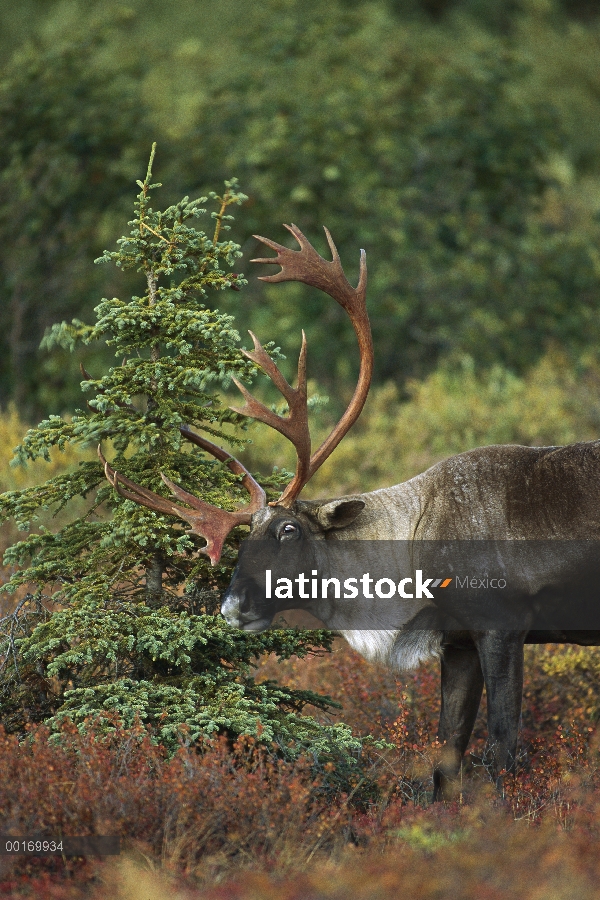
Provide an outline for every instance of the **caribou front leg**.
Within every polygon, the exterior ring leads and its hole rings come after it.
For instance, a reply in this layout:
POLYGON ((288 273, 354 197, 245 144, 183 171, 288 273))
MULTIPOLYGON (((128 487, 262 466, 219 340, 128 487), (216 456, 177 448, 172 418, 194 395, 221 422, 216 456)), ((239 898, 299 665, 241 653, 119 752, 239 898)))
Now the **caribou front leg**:
POLYGON ((434 800, 450 799, 455 792, 455 780, 460 770, 462 759, 472 732, 481 699, 484 681, 479 656, 476 649, 461 649, 449 646, 444 649, 441 662, 441 707, 438 734, 438 740, 444 744, 440 761, 434 773, 434 800))
POLYGON ((479 655, 486 688, 488 715, 488 738, 491 749, 492 761, 492 774, 496 781, 497 789, 502 790, 502 772, 514 773, 516 761, 518 734, 522 702, 524 657, 523 648, 526 632, 512 632, 490 631, 473 636, 479 655))

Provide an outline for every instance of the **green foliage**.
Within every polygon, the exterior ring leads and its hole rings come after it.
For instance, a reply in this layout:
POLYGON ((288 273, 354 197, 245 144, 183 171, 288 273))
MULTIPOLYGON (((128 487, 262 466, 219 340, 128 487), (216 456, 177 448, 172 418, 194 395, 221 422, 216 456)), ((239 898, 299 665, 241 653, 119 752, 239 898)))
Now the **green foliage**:
MULTIPOLYGON (((191 155, 199 173, 226 164, 238 170, 252 198, 252 227, 262 234, 265 221, 295 221, 312 237, 325 222, 334 235, 350 273, 355 272, 359 246, 367 247, 370 270, 369 300, 376 347, 376 376, 400 381, 425 374, 443 358, 468 353, 480 368, 499 363, 521 372, 537 360, 553 337, 577 354, 584 345, 598 345, 595 304, 598 229, 589 212, 583 228, 546 216, 546 199, 557 190, 559 207, 567 204, 569 193, 558 180, 559 161, 570 163, 564 108, 559 112, 541 89, 539 65, 534 72, 531 48, 536 32, 551 40, 554 24, 532 10, 510 41, 463 18, 449 19, 442 30, 410 15, 395 22, 383 4, 298 4, 273 1, 241 19, 229 19, 221 54, 211 54, 203 34, 181 54, 170 77, 163 68, 165 98, 190 71, 188 101, 180 121, 182 140, 191 129, 191 155), (265 11, 277 28, 263 28, 265 11)), ((295 347, 300 327, 307 328, 314 373, 325 384, 344 382, 356 367, 353 339, 339 310, 324 310, 320 298, 295 285, 270 293, 267 305, 252 297, 247 322, 257 332, 282 334, 282 341, 295 347), (340 351, 335 364, 326 349, 334 338, 340 351)))
MULTIPOLYGON (((57 729, 66 715, 84 727, 87 717, 112 711, 130 725, 136 717, 173 751, 180 740, 196 741, 201 735, 250 733, 292 755, 308 743, 316 756, 335 753, 351 765, 361 746, 344 726, 321 726, 301 711, 308 701, 323 711, 331 705, 328 698, 267 683, 256 684, 250 675, 251 662, 266 652, 285 658, 329 647, 331 637, 324 632, 247 635, 228 626, 213 612, 233 566, 237 537, 231 538, 220 565, 212 569, 189 534, 166 518, 119 497, 107 483, 99 460, 82 459, 74 470, 60 471, 43 484, 6 492, 0 498, 1 515, 31 533, 7 550, 4 563, 15 568, 4 590, 24 593, 14 613, 5 618, 1 646, 0 698, 4 724, 20 732, 28 721, 48 721, 57 729), (59 530, 47 528, 38 518, 49 512, 66 514, 76 499, 87 504, 82 515, 70 517, 59 530)), ((203 499, 231 509, 243 494, 239 479, 213 460, 185 445, 179 428, 184 424, 224 439, 223 426, 242 421, 224 406, 215 389, 234 374, 246 380, 254 368, 241 356, 231 316, 208 309, 204 301, 209 290, 239 289, 246 283, 239 273, 229 271, 241 254, 237 245, 224 237, 231 208, 246 199, 232 179, 221 196, 212 193, 214 232, 210 237, 196 226, 207 198, 190 201, 188 197, 160 212, 150 206, 153 151, 145 181, 141 182, 130 232, 99 260, 142 275, 146 291, 126 302, 116 298, 99 303, 95 325, 75 322, 54 327, 47 337, 47 346, 104 343, 123 361, 98 378, 85 373, 82 389, 92 395, 86 411, 77 411, 69 420, 54 415, 27 433, 16 453, 20 463, 49 458, 53 449, 69 452, 103 443, 114 447, 113 466, 134 481, 158 493, 168 493, 160 474, 195 488, 203 499)))
MULTIPOLYGON (((205 193, 211 179, 236 171, 249 192, 248 223, 253 232, 273 234, 273 222, 295 221, 317 242, 322 223, 331 229, 351 278, 356 276, 359 246, 367 248, 370 274, 369 301, 377 349, 376 380, 396 382, 402 392, 407 379, 425 376, 441 362, 470 355, 479 371, 498 364, 521 375, 556 341, 575 358, 600 344, 597 316, 600 105, 597 47, 598 19, 568 21, 574 7, 555 0, 518 0, 503 4, 471 0, 356 3, 349 0, 267 0, 259 7, 233 0, 216 5, 180 0, 175 11, 156 0, 132 0, 127 7, 107 1, 40 5, 35 42, 19 48, 1 75, 0 123, 7 138, 0 149, 0 290, 3 396, 17 396, 20 409, 58 412, 73 406, 72 371, 63 354, 37 362, 34 349, 46 325, 63 317, 87 317, 102 280, 107 297, 116 292, 108 270, 91 275, 83 262, 103 246, 148 132, 160 133, 168 181, 183 192, 205 193)), ((235 312, 237 324, 296 348, 301 326, 308 332, 312 371, 338 403, 356 369, 353 338, 341 312, 301 285, 283 285, 276 290, 250 287, 242 310, 226 295, 220 308, 235 312), (340 350, 333 363, 330 351, 332 339, 340 350)), ((254 241, 246 241, 243 253, 256 256, 254 241)))
POLYGON ((57 391, 74 401, 75 366, 65 353, 57 358, 40 360, 38 345, 46 327, 61 317, 90 311, 101 285, 112 288, 89 267, 89 257, 97 255, 126 213, 129 187, 135 176, 137 161, 151 143, 147 108, 138 91, 139 61, 115 60, 108 50, 118 29, 127 29, 127 17, 115 15, 110 26, 106 20, 73 25, 67 34, 56 34, 24 43, 0 73, 0 235, 0 331, 2 339, 0 358, 0 392, 5 399, 11 397, 30 421, 33 414, 55 407, 57 391))

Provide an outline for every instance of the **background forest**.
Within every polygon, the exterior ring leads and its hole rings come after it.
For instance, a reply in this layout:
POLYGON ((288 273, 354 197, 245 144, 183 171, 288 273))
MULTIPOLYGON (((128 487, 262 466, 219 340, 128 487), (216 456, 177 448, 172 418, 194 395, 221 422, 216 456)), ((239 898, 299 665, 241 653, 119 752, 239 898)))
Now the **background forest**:
MULTIPOLYGON (((165 202, 197 195, 235 175, 248 197, 231 236, 243 246, 242 272, 258 247, 251 233, 282 237, 281 222, 294 221, 324 250, 321 225, 330 227, 351 278, 357 272, 359 247, 367 248, 370 276, 369 303, 377 351, 376 383, 395 386, 399 401, 414 395, 407 381, 446 371, 444 393, 463 390, 461 372, 505 386, 514 376, 524 379, 549 351, 561 370, 588 371, 596 365, 600 338, 597 310, 600 233, 600 79, 597 20, 590 2, 443 0, 387 2, 265 0, 262 4, 178 1, 176 9, 158 2, 30 2, 3 4, 0 34, 0 401, 5 409, 12 400, 27 421, 74 408, 80 395, 77 357, 51 358, 38 348, 48 325, 75 316, 88 320, 99 298, 125 291, 119 274, 90 264, 117 235, 128 212, 131 187, 145 163, 152 140, 157 140, 165 202)), ((340 311, 299 285, 266 288, 253 278, 245 293, 217 297, 240 327, 277 341, 292 359, 302 326, 308 330, 312 375, 330 399, 331 417, 348 390, 357 365, 352 335, 340 311)), ((463 441, 486 439, 471 433, 463 441)))
MULTIPOLYGON (((281 222, 295 222, 324 253, 323 224, 331 230, 350 281, 356 281, 360 247, 368 251, 368 303, 376 349, 375 383, 360 421, 304 492, 308 496, 371 489, 412 476, 444 456, 488 443, 555 444, 600 437, 600 7, 590 0, 224 0, 0 2, 0 491, 28 490, 50 477, 67 478, 78 461, 97 468, 95 455, 72 446, 23 467, 9 468, 13 449, 38 420, 60 414, 66 430, 82 401, 80 363, 97 378, 115 364, 112 349, 79 346, 72 353, 44 339, 54 322, 92 319, 101 298, 139 293, 135 272, 91 264, 123 231, 154 140, 161 207, 218 189, 234 177, 248 198, 237 210, 230 237, 243 251, 234 268, 249 280, 244 290, 209 293, 202 299, 216 316, 230 314, 245 346, 245 328, 283 348, 282 370, 291 378, 302 327, 307 331, 316 443, 352 393, 358 365, 354 336, 338 307, 301 285, 259 283, 249 260, 264 253, 253 233, 287 242, 281 222)), ((36 724, 29 743, 0 735, 0 806, 25 828, 43 821, 96 833, 117 832, 130 841, 130 855, 118 869, 85 862, 0 862, 0 895, 47 897, 117 897, 210 896, 225 898, 426 897, 515 896, 596 896, 598 872, 594 847, 600 833, 597 650, 528 650, 522 768, 502 803, 486 790, 484 717, 478 719, 469 783, 454 806, 426 808, 438 704, 436 667, 396 680, 335 643, 335 652, 299 660, 290 642, 283 661, 264 655, 254 674, 261 690, 312 700, 327 693, 344 708, 319 720, 385 741, 363 757, 361 774, 332 794, 334 763, 274 757, 243 736, 232 746, 217 741, 199 755, 186 746, 170 758, 140 723, 107 734, 64 725, 60 742, 36 724)), ((291 449, 265 428, 249 426, 250 446, 236 451, 249 469, 269 475, 274 465, 292 467, 291 449)), ((3 531, 2 547, 23 536, 11 523, 3 531)), ((313 650, 330 646, 327 637, 311 638, 313 650)), ((261 651, 285 639, 272 631, 261 651)), ((222 668, 220 644, 210 664, 222 668)), ((19 576, 5 565, 0 580, 19 576)))

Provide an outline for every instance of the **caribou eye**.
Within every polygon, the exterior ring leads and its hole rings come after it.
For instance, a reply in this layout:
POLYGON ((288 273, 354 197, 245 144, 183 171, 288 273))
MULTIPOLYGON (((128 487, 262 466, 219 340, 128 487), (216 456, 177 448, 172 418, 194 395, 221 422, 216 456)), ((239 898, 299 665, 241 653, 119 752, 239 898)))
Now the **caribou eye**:
POLYGON ((280 529, 278 537, 279 537, 279 540, 284 540, 292 538, 298 535, 299 531, 297 526, 291 523, 285 523, 280 529))

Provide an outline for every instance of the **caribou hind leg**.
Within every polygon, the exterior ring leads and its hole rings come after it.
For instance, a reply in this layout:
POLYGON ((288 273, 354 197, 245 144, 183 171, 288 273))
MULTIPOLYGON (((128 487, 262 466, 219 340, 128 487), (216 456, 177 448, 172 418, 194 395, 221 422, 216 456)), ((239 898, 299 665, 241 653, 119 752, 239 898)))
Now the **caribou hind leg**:
POLYGON ((502 788, 502 772, 514 772, 516 761, 518 734, 522 702, 524 658, 522 650, 526 633, 490 631, 473 636, 479 655, 486 688, 488 715, 488 737, 492 753, 492 773, 498 788, 502 788))
POLYGON ((441 708, 438 735, 438 740, 445 744, 440 762, 434 773, 434 800, 450 799, 455 790, 455 779, 459 772, 463 756, 470 738, 481 700, 484 680, 478 652, 475 647, 463 649, 447 645, 443 651, 441 663, 441 708))

